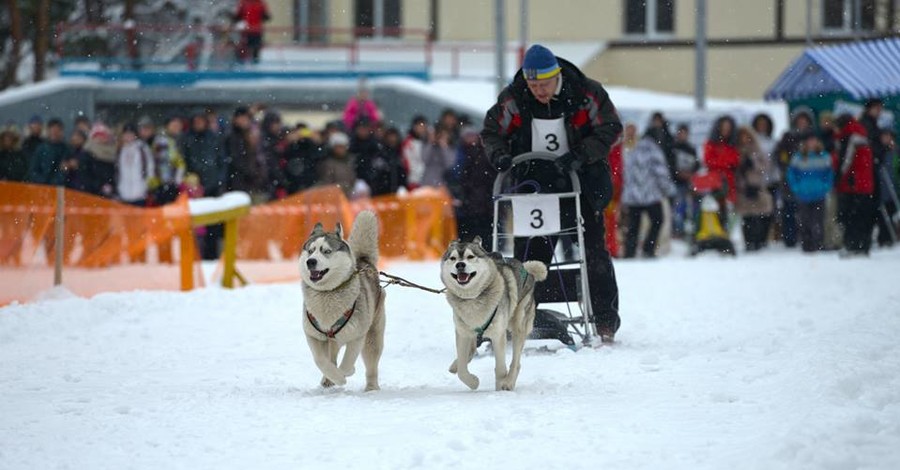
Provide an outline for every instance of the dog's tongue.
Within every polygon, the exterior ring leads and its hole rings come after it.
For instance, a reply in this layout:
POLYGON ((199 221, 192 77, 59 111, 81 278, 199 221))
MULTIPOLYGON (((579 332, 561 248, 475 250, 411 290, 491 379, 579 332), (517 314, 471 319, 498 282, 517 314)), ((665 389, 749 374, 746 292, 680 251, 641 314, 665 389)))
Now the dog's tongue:
POLYGON ((463 283, 464 283, 468 282, 469 278, 470 277, 468 273, 460 272, 458 273, 457 274, 457 278, 458 282, 463 283))
POLYGON ((310 279, 312 280, 316 280, 321 279, 322 275, 322 271, 315 270, 311 270, 313 271, 310 271, 310 279))

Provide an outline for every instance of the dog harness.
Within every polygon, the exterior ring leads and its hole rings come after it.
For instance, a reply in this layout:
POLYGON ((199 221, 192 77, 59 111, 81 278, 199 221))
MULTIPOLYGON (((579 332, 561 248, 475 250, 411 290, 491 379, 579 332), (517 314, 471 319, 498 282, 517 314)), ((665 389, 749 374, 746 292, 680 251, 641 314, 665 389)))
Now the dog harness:
MULTIPOLYGON (((493 312, 485 324, 478 328, 473 329, 474 332, 479 335, 483 335, 484 331, 490 326, 497 313, 499 309, 499 304, 493 312)), ((529 274, 523 266, 518 266, 519 276, 519 288, 522 289, 527 281, 529 274)))
POLYGON ((497 306, 485 324, 478 328, 473 329, 474 332, 479 335, 483 335, 484 331, 490 326, 497 313, 499 309, 499 305, 497 306))
POLYGON ((345 312, 327 331, 322 329, 316 318, 307 310, 306 315, 311 324, 316 331, 326 336, 326 337, 334 339, 336 334, 339 333, 348 322, 355 312, 356 302, 354 302, 350 309, 345 312))

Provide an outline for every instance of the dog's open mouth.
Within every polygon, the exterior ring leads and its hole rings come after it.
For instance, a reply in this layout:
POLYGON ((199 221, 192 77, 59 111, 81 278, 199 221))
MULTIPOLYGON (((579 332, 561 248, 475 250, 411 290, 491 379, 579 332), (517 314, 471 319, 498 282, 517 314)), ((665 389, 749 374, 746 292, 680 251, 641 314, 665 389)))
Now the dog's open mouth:
POLYGON ((310 270, 309 273, 309 277, 310 281, 315 282, 316 282, 320 281, 329 270, 325 269, 326 270, 310 270))
POLYGON ((468 273, 462 272, 458 272, 455 274, 450 274, 460 285, 464 285, 470 282, 472 278, 476 275, 476 272, 468 273))

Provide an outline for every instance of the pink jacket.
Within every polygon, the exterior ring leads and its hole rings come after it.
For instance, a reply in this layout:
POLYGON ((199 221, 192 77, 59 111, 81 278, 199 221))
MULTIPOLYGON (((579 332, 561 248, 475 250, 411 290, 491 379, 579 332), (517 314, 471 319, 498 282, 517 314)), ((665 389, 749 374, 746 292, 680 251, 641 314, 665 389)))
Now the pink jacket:
POLYGON ((343 115, 343 121, 347 132, 352 131, 355 121, 363 116, 368 117, 374 123, 380 122, 381 118, 380 113, 374 101, 368 100, 361 102, 358 98, 354 96, 346 104, 343 115))

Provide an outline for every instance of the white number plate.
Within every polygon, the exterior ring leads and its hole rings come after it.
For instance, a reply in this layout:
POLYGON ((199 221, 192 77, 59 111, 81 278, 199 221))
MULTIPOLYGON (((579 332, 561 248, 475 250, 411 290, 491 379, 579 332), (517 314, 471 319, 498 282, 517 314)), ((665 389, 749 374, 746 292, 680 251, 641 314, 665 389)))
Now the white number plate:
POLYGON ((530 195, 528 196, 520 196, 511 198, 513 213, 513 235, 520 236, 554 235, 560 231, 560 213, 558 196, 550 196, 530 195))

